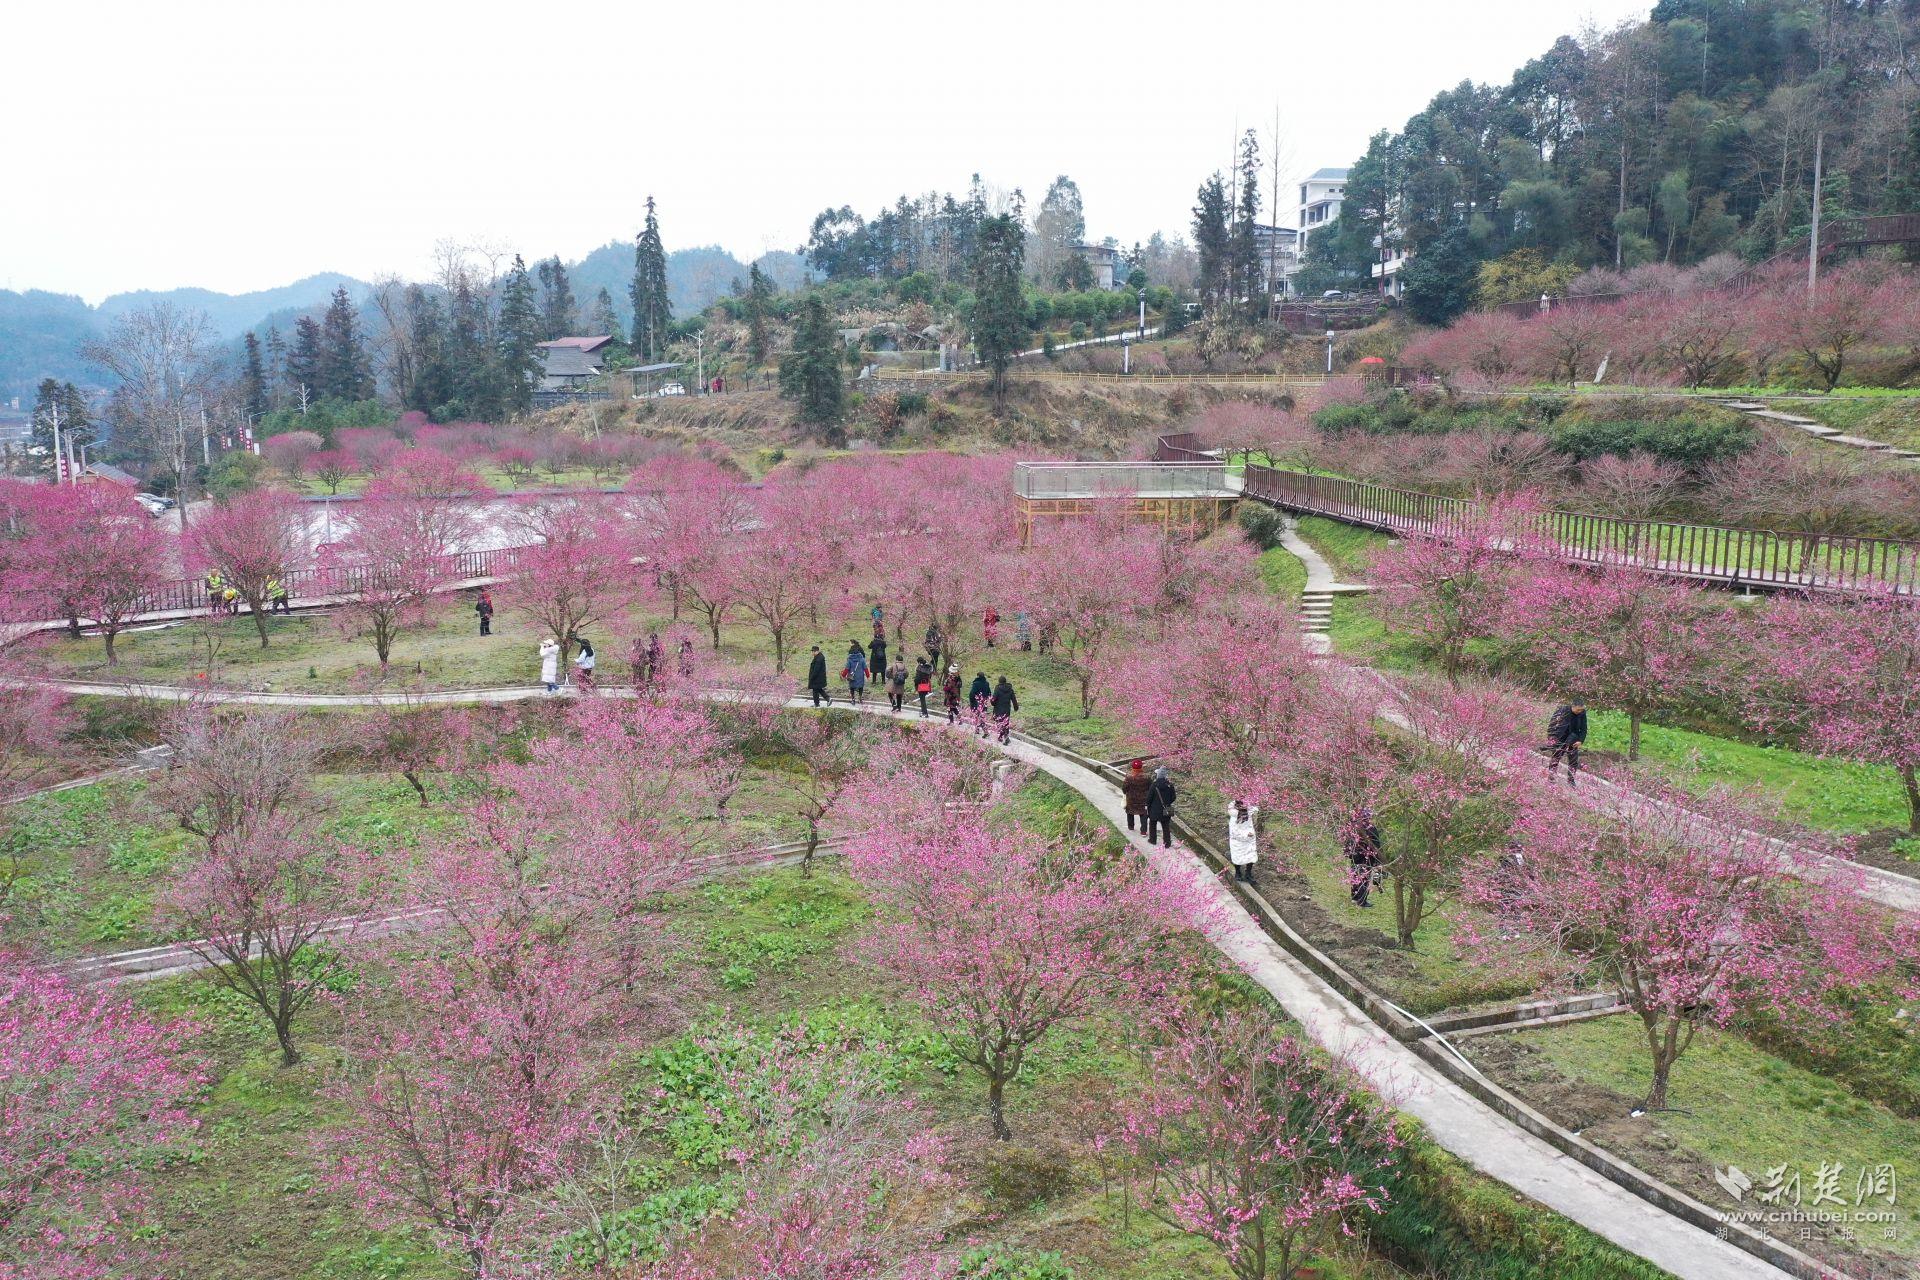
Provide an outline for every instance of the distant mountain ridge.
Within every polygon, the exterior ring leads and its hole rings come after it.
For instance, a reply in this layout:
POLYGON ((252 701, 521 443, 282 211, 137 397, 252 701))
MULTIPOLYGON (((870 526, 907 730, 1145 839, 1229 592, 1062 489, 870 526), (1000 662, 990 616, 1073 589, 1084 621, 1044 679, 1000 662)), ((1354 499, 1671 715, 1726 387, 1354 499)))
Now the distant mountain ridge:
MULTIPOLYGON (((245 331, 276 323, 286 333, 300 313, 320 314, 334 290, 344 286, 355 301, 364 304, 372 289, 368 282, 337 272, 319 272, 282 287, 232 294, 192 287, 117 293, 93 307, 79 297, 38 290, 0 290, 0 406, 17 396, 27 408, 37 383, 46 376, 99 386, 104 375, 80 355, 82 345, 102 335, 115 318, 158 300, 205 313, 218 339, 234 343, 245 331)), ((667 254, 668 293, 677 318, 695 314, 728 292, 734 280, 745 281, 750 267, 717 245, 677 249, 667 254)), ((613 240, 567 266, 574 295, 584 314, 602 287, 608 288, 623 326, 631 323, 631 305, 627 292, 633 269, 633 242, 613 240)), ((796 288, 810 277, 803 259, 796 253, 775 250, 756 259, 781 289, 796 288)))

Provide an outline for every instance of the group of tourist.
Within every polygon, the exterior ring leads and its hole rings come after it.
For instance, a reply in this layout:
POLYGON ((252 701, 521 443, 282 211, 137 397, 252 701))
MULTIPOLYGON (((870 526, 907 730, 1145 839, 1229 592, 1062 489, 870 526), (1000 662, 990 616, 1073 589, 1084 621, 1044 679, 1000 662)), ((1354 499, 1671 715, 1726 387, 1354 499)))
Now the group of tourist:
MULTIPOLYGON (((849 640, 839 677, 846 685, 849 704, 864 705, 868 685, 883 686, 892 712, 903 712, 910 687, 922 719, 933 717, 930 698, 938 688, 950 725, 969 716, 983 738, 996 729, 1000 743, 1010 742, 1012 716, 1020 707, 1012 681, 1003 673, 992 682, 984 671, 977 671, 970 685, 965 682, 961 667, 948 649, 947 638, 937 623, 929 626, 923 638, 925 652, 917 656, 910 672, 904 655, 891 655, 885 632, 883 608, 876 605, 872 611, 873 635, 865 646, 857 639, 849 640)), ((833 705, 826 655, 818 644, 811 647, 806 686, 814 706, 833 705)), ((997 634, 998 614, 988 611, 989 647, 997 634)))
MULTIPOLYGON (((215 569, 205 575, 204 583, 208 598, 209 612, 212 616, 238 615, 243 596, 236 585, 215 569)), ((274 576, 267 579, 262 593, 270 613, 291 615, 290 592, 280 577, 274 576)))

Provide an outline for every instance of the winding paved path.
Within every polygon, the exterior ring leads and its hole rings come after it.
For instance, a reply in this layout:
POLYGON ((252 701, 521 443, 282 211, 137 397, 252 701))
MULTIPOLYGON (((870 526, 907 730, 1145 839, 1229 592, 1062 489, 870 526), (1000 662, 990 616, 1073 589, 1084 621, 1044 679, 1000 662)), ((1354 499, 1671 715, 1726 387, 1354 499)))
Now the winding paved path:
MULTIPOLYGON (((1150 846, 1124 823, 1124 801, 1117 787, 1087 768, 1024 740, 1000 748, 1005 754, 1072 787, 1160 872, 1190 886, 1213 908, 1202 923, 1210 942, 1261 986, 1327 1050, 1344 1056, 1401 1111, 1418 1118, 1439 1144, 1480 1171, 1684 1280, 1784 1280, 1787 1273, 1653 1206, 1488 1109, 1391 1036, 1267 936, 1211 870, 1189 853, 1150 846)), ((166 686, 92 686, 89 692, 180 699, 196 696, 257 705, 339 707, 400 700, 393 695, 307 695, 188 689, 166 686)), ((499 703, 547 696, 541 687, 444 691, 412 700, 439 703, 499 703)), ((917 712, 892 713, 884 703, 868 703, 861 711, 917 723, 917 712)), ((808 699, 794 696, 784 706, 807 709, 808 699)))

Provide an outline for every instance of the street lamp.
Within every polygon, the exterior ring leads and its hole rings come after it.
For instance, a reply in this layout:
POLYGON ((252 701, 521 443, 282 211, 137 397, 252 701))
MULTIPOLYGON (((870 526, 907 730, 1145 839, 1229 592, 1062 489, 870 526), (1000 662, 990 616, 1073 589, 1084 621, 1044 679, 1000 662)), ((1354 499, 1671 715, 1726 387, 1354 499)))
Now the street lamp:
POLYGON ((1130 350, 1131 340, 1127 337, 1123 335, 1121 340, 1123 351, 1123 375, 1130 373, 1130 350))
POLYGON ((1333 371, 1333 365, 1334 343, 1336 335, 1335 330, 1329 329, 1325 333, 1326 345, 1326 373, 1330 375, 1333 371))
POLYGON ((1145 295, 1146 291, 1143 286, 1138 292, 1138 335, 1144 339, 1145 333, 1145 295))

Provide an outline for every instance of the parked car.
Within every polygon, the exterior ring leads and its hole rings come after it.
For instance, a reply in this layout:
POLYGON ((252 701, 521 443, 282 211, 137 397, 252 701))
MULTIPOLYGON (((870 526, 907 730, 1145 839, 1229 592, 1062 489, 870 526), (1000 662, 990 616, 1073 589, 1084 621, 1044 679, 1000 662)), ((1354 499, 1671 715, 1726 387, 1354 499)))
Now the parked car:
POLYGON ((1331 289, 1326 291, 1321 295, 1323 300, 1333 301, 1338 300, 1347 300, 1348 295, 1345 291, 1337 289, 1331 289))
POLYGON ((669 382, 661 386, 656 395, 661 397, 674 396, 683 396, 687 394, 686 389, 683 384, 676 382, 669 382))
POLYGON ((147 511, 150 516, 158 517, 176 505, 175 500, 144 492, 138 492, 133 495, 135 500, 147 511))

